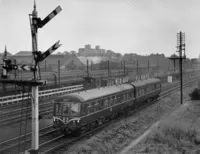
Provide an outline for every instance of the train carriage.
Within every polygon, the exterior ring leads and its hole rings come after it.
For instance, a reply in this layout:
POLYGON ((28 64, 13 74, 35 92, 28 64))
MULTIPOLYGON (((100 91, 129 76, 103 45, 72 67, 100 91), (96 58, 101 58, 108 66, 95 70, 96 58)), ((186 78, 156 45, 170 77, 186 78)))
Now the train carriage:
POLYGON ((142 80, 130 83, 135 87, 135 92, 134 90, 136 102, 136 106, 139 106, 144 103, 158 98, 161 91, 161 81, 159 79, 155 78, 151 78, 147 80, 142 80))
POLYGON ((90 125, 99 124, 103 123, 110 115, 114 116, 113 113, 115 113, 119 111, 133 103, 134 97, 133 86, 129 84, 120 84, 122 85, 109 86, 111 87, 98 88, 80 92, 66 95, 61 97, 57 99, 55 104, 54 107, 54 125, 58 125, 65 128, 66 125, 68 125, 67 130, 64 131, 73 131, 78 127, 90 125))
POLYGON ((144 103, 150 100, 158 98, 161 88, 160 79, 148 79, 148 80, 122 84, 109 86, 110 87, 97 88, 71 94, 64 95, 59 97, 60 98, 55 99, 54 108, 54 117, 53 115, 54 122, 54 126, 61 129, 63 133, 78 132, 90 129, 116 117, 119 114, 128 111, 125 109, 131 109, 136 108, 144 103))

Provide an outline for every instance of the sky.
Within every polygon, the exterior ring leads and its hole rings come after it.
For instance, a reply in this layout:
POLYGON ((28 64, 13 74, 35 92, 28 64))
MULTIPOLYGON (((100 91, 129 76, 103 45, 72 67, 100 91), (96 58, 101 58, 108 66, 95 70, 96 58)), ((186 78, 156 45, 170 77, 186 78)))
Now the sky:
MULTIPOLYGON (((175 53, 178 54, 176 47, 177 40, 176 36, 179 31, 185 32, 186 56, 190 58, 195 58, 199 57, 200 45, 200 34, 199 30, 200 26, 200 0, 36 0, 38 15, 42 20, 53 10, 59 5, 61 6, 62 10, 60 13, 42 28, 38 30, 38 47, 40 51, 45 51, 56 42, 59 40, 62 45, 56 52, 75 51, 87 44, 91 44, 93 48, 97 45, 104 49, 109 50, 123 54, 128 53, 134 53, 142 55, 148 55, 152 53, 162 53, 166 56, 169 56, 175 53)), ((32 14, 34 0, 0 0, 0 52, 4 51, 6 44, 8 52, 14 54, 20 51, 32 51, 29 17, 28 14, 32 14)))

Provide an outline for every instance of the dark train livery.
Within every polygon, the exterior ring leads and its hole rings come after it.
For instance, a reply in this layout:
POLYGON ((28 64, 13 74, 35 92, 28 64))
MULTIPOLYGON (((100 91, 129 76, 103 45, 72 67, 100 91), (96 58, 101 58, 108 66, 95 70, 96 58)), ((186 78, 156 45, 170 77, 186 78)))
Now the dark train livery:
POLYGON ((74 132, 78 133, 83 131, 88 130, 101 124, 109 120, 114 118, 121 113, 127 112, 127 109, 134 109, 149 101, 155 100, 158 98, 161 91, 161 83, 159 79, 154 78, 150 78, 150 79, 142 81, 138 81, 129 83, 114 85, 107 87, 92 89, 85 91, 65 95, 57 98, 54 103, 54 114, 53 119, 54 123, 54 127, 59 128, 62 132, 66 134, 74 132))

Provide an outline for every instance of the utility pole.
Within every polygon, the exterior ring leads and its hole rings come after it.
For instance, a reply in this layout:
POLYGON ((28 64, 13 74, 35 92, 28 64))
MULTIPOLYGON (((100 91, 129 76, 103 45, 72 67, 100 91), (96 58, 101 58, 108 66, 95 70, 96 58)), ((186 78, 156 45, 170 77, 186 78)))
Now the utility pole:
POLYGON ((176 60, 174 58, 174 74, 176 71, 176 60))
POLYGON ((108 77, 110 77, 110 71, 109 60, 107 61, 108 69, 108 77))
POLYGON ((15 84, 21 86, 31 86, 32 88, 32 137, 30 154, 38 154, 39 152, 39 117, 38 119, 39 113, 38 90, 38 86, 45 84, 45 82, 41 80, 40 79, 40 75, 38 70, 39 66, 39 62, 41 62, 42 61, 58 48, 62 45, 58 43, 60 42, 59 41, 57 42, 46 51, 43 53, 39 51, 38 52, 37 37, 38 28, 42 28, 45 25, 62 10, 60 6, 59 6, 50 13, 47 17, 42 20, 41 19, 37 17, 37 15, 36 4, 34 0, 34 8, 31 15, 30 13, 29 16, 31 30, 32 42, 32 47, 33 61, 32 65, 19 65, 11 64, 11 60, 6 58, 3 59, 3 69, 1 77, 0 82, 4 83, 15 84), (12 70, 13 70, 29 71, 33 72, 33 79, 31 80, 23 80, 9 79, 8 73, 12 70))
POLYGON ((60 86, 60 60, 58 60, 58 82, 60 86))
POLYGON ((150 71, 150 61, 148 59, 148 75, 150 71))
POLYGON ((45 73, 46 71, 46 59, 45 61, 45 73))
MULTIPOLYGON (((121 71, 123 68, 123 61, 121 59, 121 71)), ((122 74, 123 74, 123 73, 122 72, 122 74)))
POLYGON ((180 101, 182 105, 183 103, 183 76, 182 63, 183 59, 186 59, 185 50, 185 33, 182 33, 181 30, 178 34, 177 32, 177 47, 178 51, 176 52, 179 52, 179 57, 175 58, 176 57, 172 58, 170 58, 168 59, 175 60, 179 60, 180 77, 180 101), (183 54, 181 53, 184 52, 183 54))
POLYGON ((87 77, 89 77, 89 68, 88 59, 87 62, 87 77))
POLYGON ((159 68, 159 59, 157 59, 157 76, 158 78, 159 68))
POLYGON ((125 59, 124 61, 124 77, 125 75, 125 59))

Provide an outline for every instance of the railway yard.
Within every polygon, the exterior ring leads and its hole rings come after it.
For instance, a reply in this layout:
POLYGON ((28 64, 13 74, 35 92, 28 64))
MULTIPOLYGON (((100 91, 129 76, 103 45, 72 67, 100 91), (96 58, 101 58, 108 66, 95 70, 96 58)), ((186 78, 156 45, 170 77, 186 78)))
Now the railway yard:
POLYGON ((5 40, 9 45, 9 53, 6 44, 4 52, 0 54, 0 154, 133 154, 156 154, 171 153, 181 154, 200 153, 200 126, 199 113, 200 107, 199 103, 200 97, 200 63, 198 27, 200 22, 196 15, 199 11, 200 2, 192 3, 184 0, 179 2, 169 1, 136 1, 132 0, 114 1, 59 1, 28 1, 22 0, 17 2, 3 1, 0 7, 2 23, 0 24, 1 30, 0 47, 5 40), (45 17, 40 17, 55 5, 58 6, 45 17), (57 38, 61 38, 45 50, 47 44, 57 38), (23 21, 25 16, 29 18, 30 25, 23 21), (178 28, 187 32, 187 38, 184 31, 177 32, 178 28), (30 14, 30 4, 34 7, 30 14), (59 15, 55 22, 50 21, 59 15), (26 34, 29 28, 31 37, 26 34), (37 3, 46 7, 37 7, 37 3), (174 37, 176 32, 176 45, 174 37), (47 30, 41 31, 42 27, 47 30), (31 40, 31 45, 27 42, 31 40), (47 23, 50 23, 48 28, 47 23))
MULTIPOLYGON (((70 135, 67 137, 56 129, 52 127, 53 125, 53 103, 52 101, 55 96, 81 91, 84 85, 79 85, 48 90, 40 91, 40 104, 39 109, 41 118, 39 122, 40 129, 39 138, 39 149, 40 153, 60 153, 77 151, 77 153, 89 153, 96 150, 101 153, 114 153, 118 152, 132 140, 136 138, 147 129, 149 128, 151 124, 158 120, 165 115, 169 114, 172 110, 178 106, 178 93, 176 92, 179 88, 179 79, 171 83, 162 82, 162 91, 157 101, 154 100, 154 103, 150 102, 146 104, 128 112, 127 114, 117 117, 113 120, 109 120, 99 126, 85 132, 78 137, 74 137, 70 135), (115 148, 112 144, 117 145, 115 148), (102 146, 98 144, 103 143, 102 146), (73 148, 79 146, 75 149, 73 148)), ((0 133, 1 137, 0 142, 0 153, 16 153, 16 151, 21 152, 30 148, 31 142, 31 135, 30 106, 26 107, 25 103, 28 99, 25 93, 24 100, 20 100, 19 95, 2 97, 4 104, 0 106, 1 110, 1 120, 0 133), (24 110, 20 109, 23 103, 24 105, 24 110), (26 124, 28 128, 24 128, 26 124), (23 135, 25 131, 27 135, 23 135), (12 103, 8 102, 12 100, 12 103), (21 129, 19 123, 21 123, 21 129)), ((184 87, 187 87, 185 93, 190 90, 192 86, 197 85, 198 76, 186 76, 184 78, 184 87)))

